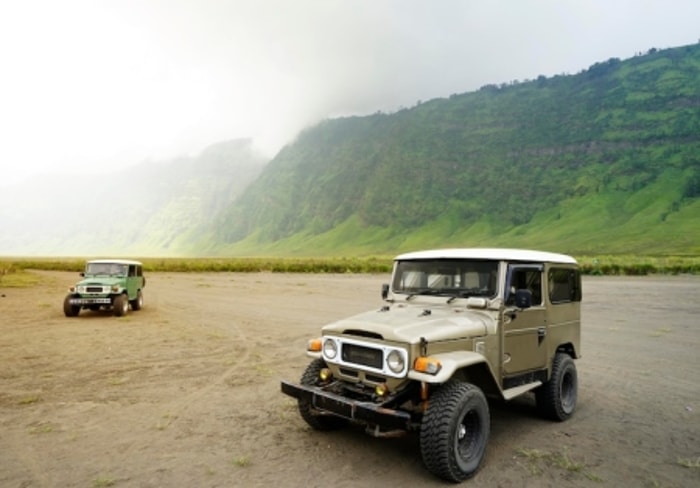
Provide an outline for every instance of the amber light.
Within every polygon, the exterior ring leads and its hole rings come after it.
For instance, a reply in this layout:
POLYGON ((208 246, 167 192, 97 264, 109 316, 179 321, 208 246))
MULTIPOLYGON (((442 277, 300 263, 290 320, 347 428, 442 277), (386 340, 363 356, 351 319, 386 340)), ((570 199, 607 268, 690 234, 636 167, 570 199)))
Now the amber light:
POLYGON ((322 342, 320 338, 316 338, 316 339, 309 340, 308 344, 307 345, 307 351, 314 352, 321 352, 322 348, 322 342))
POLYGON ((331 378, 332 375, 329 369, 327 368, 322 368, 319 373, 319 377, 322 381, 326 381, 331 378))
POLYGON ((429 357, 418 357, 414 362, 414 369, 417 371, 426 373, 431 374, 437 374, 440 370, 442 366, 439 360, 435 358, 429 357))
POLYGON ((387 384, 381 383, 383 384, 376 385, 375 388, 375 394, 380 397, 383 397, 389 393, 389 389, 387 384))

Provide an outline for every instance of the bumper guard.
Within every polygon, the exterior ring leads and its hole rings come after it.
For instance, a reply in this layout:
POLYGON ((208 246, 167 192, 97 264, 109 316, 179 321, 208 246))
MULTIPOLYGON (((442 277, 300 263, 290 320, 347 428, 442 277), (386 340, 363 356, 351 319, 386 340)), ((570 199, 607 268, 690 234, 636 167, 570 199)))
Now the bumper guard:
POLYGON ((72 305, 81 305, 102 304, 111 304, 112 302, 110 298, 70 298, 68 302, 72 305))
POLYGON ((386 429, 413 431, 411 414, 404 411, 384 407, 380 404, 349 399, 336 394, 324 391, 317 387, 299 385, 281 381, 281 393, 309 402, 315 409, 360 423, 379 426, 386 429))

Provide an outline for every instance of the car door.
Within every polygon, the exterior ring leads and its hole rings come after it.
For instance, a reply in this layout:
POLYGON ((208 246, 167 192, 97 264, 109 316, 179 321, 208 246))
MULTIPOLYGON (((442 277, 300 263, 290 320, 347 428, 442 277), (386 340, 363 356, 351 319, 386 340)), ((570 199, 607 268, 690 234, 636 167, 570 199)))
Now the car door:
POLYGON ((139 284, 139 279, 137 275, 137 266, 131 263, 128 268, 127 282, 127 286, 126 286, 129 299, 132 300, 136 298, 139 284))
POLYGON ((547 353, 545 337, 547 333, 547 311, 543 289, 543 272, 544 266, 540 264, 509 264, 506 283, 506 312, 504 316, 504 335, 503 370, 506 377, 546 368, 547 353), (515 290, 528 290, 532 296, 532 306, 521 310, 515 306, 515 290))

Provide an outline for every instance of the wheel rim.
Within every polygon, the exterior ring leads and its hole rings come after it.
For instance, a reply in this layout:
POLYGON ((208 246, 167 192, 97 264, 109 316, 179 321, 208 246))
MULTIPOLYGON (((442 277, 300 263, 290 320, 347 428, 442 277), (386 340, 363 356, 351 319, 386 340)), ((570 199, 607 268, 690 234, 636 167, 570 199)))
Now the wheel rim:
POLYGON ((456 438, 456 448, 458 456, 463 462, 469 462, 476 454, 481 444, 480 440, 482 433, 481 425, 478 412, 474 410, 467 410, 461 419, 457 427, 456 438))
POLYGON ((125 314, 128 310, 128 300, 124 300, 122 306, 122 310, 125 314))
POLYGON ((560 395, 562 408, 567 414, 572 412, 576 401, 576 389, 575 378, 571 372, 568 371, 563 374, 560 389, 560 395))

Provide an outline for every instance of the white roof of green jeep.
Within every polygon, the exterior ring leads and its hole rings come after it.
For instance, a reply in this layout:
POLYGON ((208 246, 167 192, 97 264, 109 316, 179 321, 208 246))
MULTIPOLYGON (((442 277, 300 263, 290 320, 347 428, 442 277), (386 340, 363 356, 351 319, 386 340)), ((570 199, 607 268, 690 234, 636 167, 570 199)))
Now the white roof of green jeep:
POLYGON ((562 254, 539 251, 520 249, 494 248, 459 248, 455 249, 438 249, 414 252, 402 254, 396 257, 395 260, 447 259, 486 259, 510 261, 537 262, 546 262, 576 264, 576 260, 570 256, 562 254))
POLYGON ((92 263, 101 264, 115 264, 138 265, 142 265, 142 263, 138 261, 121 259, 100 259, 96 260, 91 260, 86 263, 90 264, 92 263))

